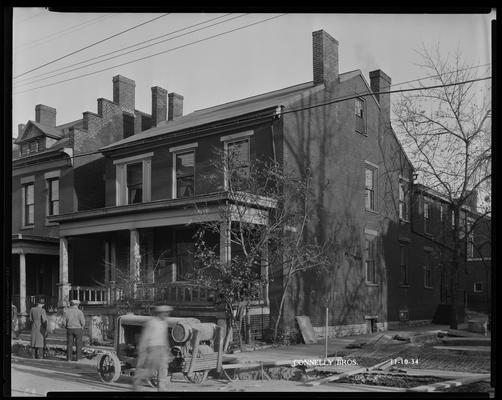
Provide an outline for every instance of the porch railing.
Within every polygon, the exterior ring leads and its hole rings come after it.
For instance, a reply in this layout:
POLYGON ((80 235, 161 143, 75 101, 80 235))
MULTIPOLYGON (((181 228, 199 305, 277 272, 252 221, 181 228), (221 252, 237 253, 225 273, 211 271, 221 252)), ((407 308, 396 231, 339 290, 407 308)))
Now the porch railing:
POLYGON ((69 292, 69 300, 79 300, 82 304, 95 305, 105 305, 110 303, 110 288, 102 287, 80 286, 72 286, 69 292))
MULTIPOLYGON (((32 306, 36 306, 39 299, 44 297, 45 301, 45 307, 44 307, 46 311, 52 311, 57 309, 57 296, 48 296, 43 294, 34 295, 26 296, 25 301, 25 309, 28 314, 32 306)), ((16 307, 19 313, 21 308, 20 305, 20 295, 12 295, 12 302, 16 307)))
POLYGON ((164 284, 154 283, 146 283, 138 285, 136 291, 136 297, 138 300, 158 302, 164 302, 175 305, 185 304, 196 305, 207 305, 212 304, 214 297, 214 291, 206 287, 186 282, 173 282, 164 284))

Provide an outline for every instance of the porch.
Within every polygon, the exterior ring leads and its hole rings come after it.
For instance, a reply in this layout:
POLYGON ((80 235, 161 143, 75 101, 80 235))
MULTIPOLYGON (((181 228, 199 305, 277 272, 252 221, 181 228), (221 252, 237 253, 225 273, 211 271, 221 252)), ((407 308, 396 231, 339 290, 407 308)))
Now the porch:
MULTIPOLYGON (((129 302, 143 304, 147 309, 151 304, 168 303, 178 308, 201 308, 214 307, 214 292, 208 288, 190 282, 189 277, 193 269, 194 235, 202 223, 212 222, 220 225, 219 233, 208 237, 221 261, 229 262, 234 251, 231 241, 231 219, 222 218, 221 195, 208 195, 186 200, 176 199, 93 210, 50 217, 51 221, 60 223, 58 304, 61 308, 74 298, 88 306, 112 306, 129 302)), ((268 224, 268 205, 255 204, 248 214, 249 224, 268 224)), ((260 304, 268 308, 268 285, 264 286, 260 304)), ((264 257, 261 266, 261 274, 268 274, 268 265, 264 257)))

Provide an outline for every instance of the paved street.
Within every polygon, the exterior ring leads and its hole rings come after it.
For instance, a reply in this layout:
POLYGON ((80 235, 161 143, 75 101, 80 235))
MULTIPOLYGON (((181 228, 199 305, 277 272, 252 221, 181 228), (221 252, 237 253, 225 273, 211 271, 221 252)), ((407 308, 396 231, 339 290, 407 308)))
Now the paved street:
MULTIPOLYGON (((131 381, 129 377, 123 376, 115 383, 105 383, 101 382, 96 372, 90 367, 83 367, 74 363, 66 365, 59 362, 44 361, 16 358, 12 362, 12 396, 46 396, 48 391, 101 391, 112 392, 131 391, 131 381)), ((231 382, 211 379, 202 384, 193 384, 185 382, 182 376, 175 376, 171 382, 169 390, 179 392, 211 391, 226 392, 271 391, 306 391, 325 392, 340 391, 344 392, 369 391, 400 391, 400 389, 388 388, 366 385, 334 384, 309 387, 300 382, 281 380, 266 381, 248 380, 231 382)), ((156 391, 147 385, 142 388, 146 392, 156 391)))

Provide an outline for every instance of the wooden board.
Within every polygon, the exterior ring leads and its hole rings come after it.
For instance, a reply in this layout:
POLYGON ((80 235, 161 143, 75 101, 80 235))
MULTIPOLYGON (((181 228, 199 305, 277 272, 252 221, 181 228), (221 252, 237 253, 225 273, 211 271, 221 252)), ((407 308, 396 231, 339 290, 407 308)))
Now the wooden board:
POLYGON ((311 324, 310 318, 307 316, 296 316, 296 319, 303 337, 305 344, 313 344, 317 343, 317 341, 315 333, 311 324))

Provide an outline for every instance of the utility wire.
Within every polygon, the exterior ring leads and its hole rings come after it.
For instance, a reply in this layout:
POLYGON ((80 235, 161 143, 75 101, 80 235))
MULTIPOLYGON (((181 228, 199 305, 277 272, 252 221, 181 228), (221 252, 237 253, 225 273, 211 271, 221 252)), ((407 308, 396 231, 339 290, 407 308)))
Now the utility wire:
POLYGON ((31 19, 39 16, 47 10, 43 9, 42 10, 37 13, 38 14, 33 15, 21 20, 16 22, 17 24, 21 24, 31 19))
MULTIPOLYGON (((226 122, 212 126, 212 128, 221 128, 249 122, 259 122, 269 120, 276 117, 324 106, 358 98, 374 95, 386 94, 425 90, 454 86, 492 79, 492 76, 479 78, 448 84, 430 86, 426 87, 403 89, 375 92, 370 91, 348 96, 333 99, 327 102, 320 103, 313 105, 290 110, 277 112, 273 115, 268 114, 242 118, 236 121, 226 122)), ((187 136, 198 131, 203 131, 207 128, 198 126, 191 129, 169 134, 169 139, 177 138, 187 136)), ((147 142, 148 143, 167 140, 165 136, 159 133, 159 137, 142 139, 132 142, 128 142, 127 144, 133 143, 136 145, 147 142)), ((102 154, 102 151, 95 151, 74 155, 73 158, 97 154, 102 154)))
POLYGON ((26 43, 20 45, 16 48, 14 52, 15 54, 23 52, 28 49, 40 44, 48 41, 49 37, 52 40, 69 33, 75 31, 82 29, 87 26, 95 23, 104 19, 108 18, 113 15, 103 15, 98 17, 92 18, 73 26, 69 27, 65 29, 45 36, 39 39, 32 42, 26 43))
MULTIPOLYGON (((44 73, 27 78, 21 79, 21 83, 22 82, 43 76, 69 68, 90 61, 97 59, 134 47, 172 34, 197 26, 222 18, 231 14, 232 13, 228 13, 221 16, 214 18, 189 26, 161 35, 151 39, 145 40, 123 48, 110 52, 82 61, 78 62, 44 73)), ((33 81, 29 83, 34 83, 33 81)))
POLYGON ((167 13, 157 17, 122 31, 86 46, 70 53, 34 68, 12 78, 15 79, 34 71, 61 60, 75 54, 94 46, 109 40, 137 28, 169 15, 169 13, 167 13))
MULTIPOLYGON (((42 81, 66 74, 78 70, 107 61, 154 46, 178 38, 188 35, 195 32, 200 31, 244 16, 248 14, 243 14, 200 28, 154 43, 111 57, 95 62, 63 72, 52 75, 47 77, 34 80, 35 81, 21 83, 13 88, 18 88, 18 87, 32 84, 36 82, 42 81)), ((140 44, 157 39, 155 38, 142 42, 99 56, 73 64, 73 65, 77 65, 121 51, 131 47, 134 47, 140 44)), ((190 26, 161 36, 166 36, 190 28, 190 26)), ((199 25, 213 20, 222 18, 221 16, 195 25, 199 25)), ((72 65, 60 68, 60 70, 70 67, 72 65)), ((50 72, 41 75, 51 74, 50 72)))
POLYGON ((279 15, 249 24, 233 29, 198 40, 166 50, 143 57, 130 61, 119 64, 99 70, 67 79, 25 90, 13 94, 19 94, 36 90, 42 88, 56 85, 62 83, 74 80, 80 78, 89 76, 112 69, 118 67, 130 64, 147 59, 176 50, 182 48, 209 40, 230 33, 247 28, 248 27, 260 24, 286 15, 285 13, 279 15))

